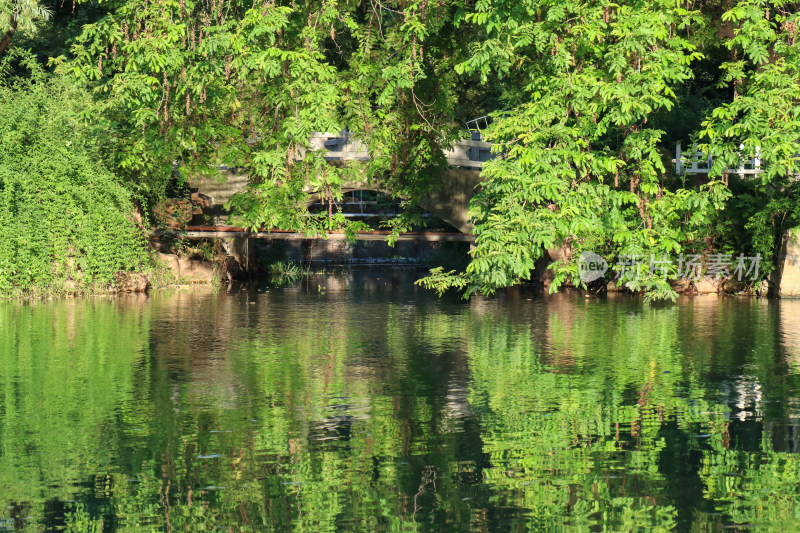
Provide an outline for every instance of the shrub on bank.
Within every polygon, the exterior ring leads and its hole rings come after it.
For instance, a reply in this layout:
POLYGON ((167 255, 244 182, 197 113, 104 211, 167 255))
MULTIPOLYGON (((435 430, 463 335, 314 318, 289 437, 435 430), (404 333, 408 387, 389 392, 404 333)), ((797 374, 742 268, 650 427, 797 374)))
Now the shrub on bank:
POLYGON ((67 80, 46 75, 33 59, 20 55, 0 63, 0 292, 4 295, 50 292, 76 292, 101 290, 113 287, 121 272, 147 269, 148 257, 144 233, 136 226, 131 195, 122 182, 102 165, 93 136, 81 116, 93 107, 90 95, 67 80))

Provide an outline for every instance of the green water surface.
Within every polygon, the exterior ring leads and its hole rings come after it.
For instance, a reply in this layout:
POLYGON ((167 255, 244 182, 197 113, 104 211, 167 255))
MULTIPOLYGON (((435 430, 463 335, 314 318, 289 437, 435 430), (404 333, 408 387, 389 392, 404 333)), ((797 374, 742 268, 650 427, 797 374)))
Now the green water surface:
POLYGON ((309 279, 292 288, 250 287, 230 293, 199 289, 160 292, 147 296, 0 304, 0 531, 505 531, 800 531, 800 302, 708 297, 681 300, 676 304, 649 306, 634 298, 587 299, 581 296, 513 292, 491 299, 439 299, 413 286, 413 272, 355 272, 344 278, 309 279))

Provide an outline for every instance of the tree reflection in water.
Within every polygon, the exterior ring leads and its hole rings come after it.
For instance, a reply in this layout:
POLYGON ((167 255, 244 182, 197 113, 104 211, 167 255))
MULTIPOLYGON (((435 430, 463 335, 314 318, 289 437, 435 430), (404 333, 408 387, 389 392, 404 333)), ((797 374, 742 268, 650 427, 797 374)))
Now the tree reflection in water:
POLYGON ((295 288, 254 288, 229 294, 198 290, 117 299, 0 305, 0 529, 135 530, 211 529, 324 531, 577 530, 715 530, 734 525, 780 531, 794 528, 800 480, 798 450, 800 303, 700 297, 652 308, 635 299, 531 295, 519 290, 491 300, 436 299, 412 286, 413 272, 364 273, 345 278, 305 280, 295 288))

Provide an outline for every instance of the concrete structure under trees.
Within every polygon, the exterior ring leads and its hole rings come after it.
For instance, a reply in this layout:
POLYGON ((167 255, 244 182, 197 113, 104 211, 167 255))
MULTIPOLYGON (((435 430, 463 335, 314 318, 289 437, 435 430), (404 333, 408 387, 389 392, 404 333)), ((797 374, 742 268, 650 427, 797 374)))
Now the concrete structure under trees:
MULTIPOLYGON (((470 233, 473 227, 469 220, 469 203, 475 193, 480 180, 480 171, 484 163, 491 158, 491 144, 478 140, 461 140, 454 144, 451 150, 445 153, 449 166, 439 187, 418 203, 420 207, 463 233, 470 233)), ((199 178, 190 179, 190 185, 211 198, 216 220, 228 215, 224 206, 233 195, 244 190, 249 180, 246 174, 239 173, 234 169, 222 168, 227 179, 199 178)), ((326 150, 325 159, 332 163, 351 161, 364 161, 370 158, 365 146, 348 134, 330 134, 320 133, 312 136, 310 140, 311 150, 326 150)), ((342 190, 346 192, 362 190, 375 190, 391 195, 391 191, 377 180, 371 183, 349 182, 343 185, 342 190)), ((314 202, 317 198, 313 190, 308 188, 309 202, 314 202)))

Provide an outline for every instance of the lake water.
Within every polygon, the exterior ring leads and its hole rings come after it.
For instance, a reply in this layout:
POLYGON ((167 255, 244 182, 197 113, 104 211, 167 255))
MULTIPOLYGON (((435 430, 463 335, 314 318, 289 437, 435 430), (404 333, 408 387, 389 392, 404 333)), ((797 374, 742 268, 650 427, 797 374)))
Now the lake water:
POLYGON ((0 531, 29 530, 106 531, 568 531, 797 531, 800 524, 800 302, 704 297, 651 307, 634 298, 589 298, 515 291, 490 299, 438 298, 413 286, 413 271, 353 272, 346 278, 311 278, 291 287, 248 287, 229 293, 200 288, 159 292, 146 296, 0 304, 0 531))

